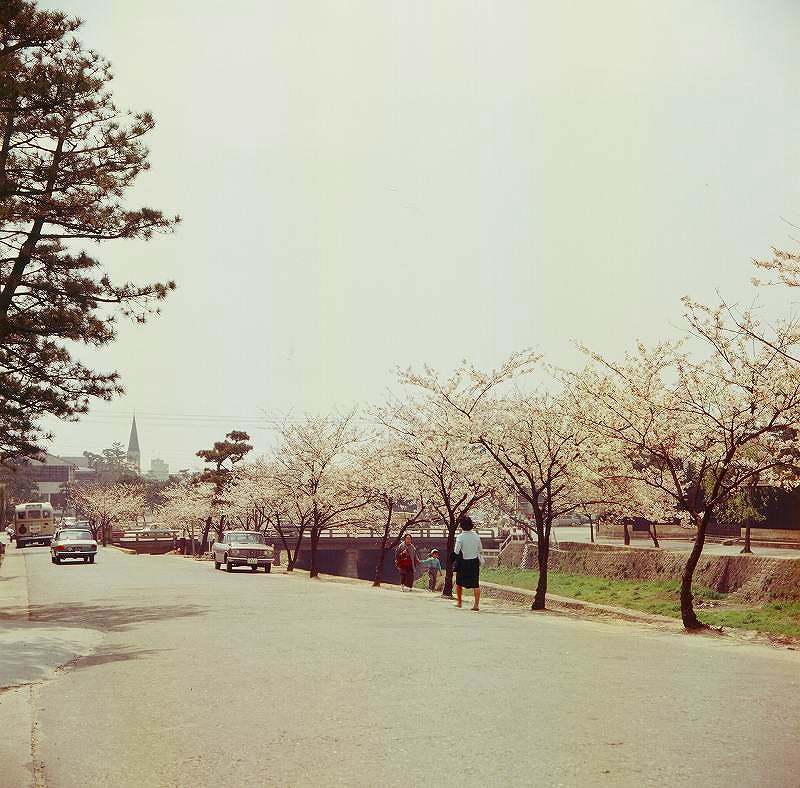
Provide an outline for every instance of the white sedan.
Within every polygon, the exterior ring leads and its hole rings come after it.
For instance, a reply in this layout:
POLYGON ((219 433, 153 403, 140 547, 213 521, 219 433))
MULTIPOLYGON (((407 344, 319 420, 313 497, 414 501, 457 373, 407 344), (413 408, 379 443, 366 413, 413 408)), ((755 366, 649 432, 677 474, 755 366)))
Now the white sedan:
POLYGON ((272 546, 266 544, 263 533, 252 531, 227 531, 221 541, 215 541, 211 548, 215 569, 219 570, 223 564, 229 573, 236 566, 249 566, 252 571, 256 571, 260 566, 269 574, 274 557, 274 551, 272 546))
POLYGON ((58 564, 67 559, 81 559, 85 562, 94 563, 98 545, 90 530, 79 529, 61 528, 54 535, 50 548, 52 563, 58 564))

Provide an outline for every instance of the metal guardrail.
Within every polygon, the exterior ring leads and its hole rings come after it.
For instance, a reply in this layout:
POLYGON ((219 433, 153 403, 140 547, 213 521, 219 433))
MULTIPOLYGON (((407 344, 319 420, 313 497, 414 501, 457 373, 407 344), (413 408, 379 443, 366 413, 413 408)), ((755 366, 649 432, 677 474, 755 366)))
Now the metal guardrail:
MULTIPOLYGON (((178 531, 171 529, 148 531, 139 529, 126 531, 114 536, 117 541, 162 541, 183 538, 178 531)), ((383 537, 384 532, 382 528, 359 528, 355 529, 337 528, 323 530, 320 534, 320 539, 379 539, 383 537)), ((436 538, 447 539, 448 531, 446 527, 432 528, 428 527, 409 530, 412 535, 419 538, 436 538)), ((494 539, 498 537, 497 529, 487 528, 479 528, 475 530, 481 538, 494 539)), ((264 532, 266 537, 272 539, 280 538, 279 532, 273 527, 264 532)), ((296 535, 297 531, 296 527, 284 526, 283 535, 289 537, 296 535)), ((504 547, 510 540, 518 538, 512 533, 503 544, 504 547)), ((309 533, 307 528, 305 534, 309 533)))
MULTIPOLYGON (((332 528, 321 531, 320 538, 379 538, 383 536, 383 529, 373 528, 360 528, 352 530, 332 528)), ((448 534, 448 528, 440 527, 442 528, 415 528, 408 531, 412 536, 416 536, 422 538, 446 538, 448 534)), ((492 539, 497 537, 497 530, 489 528, 475 529, 479 536, 492 539)))
POLYGON ((169 541, 174 542, 177 537, 173 534, 167 534, 163 532, 157 532, 153 533, 136 531, 137 532, 125 532, 116 538, 121 543, 122 541, 135 542, 169 541))

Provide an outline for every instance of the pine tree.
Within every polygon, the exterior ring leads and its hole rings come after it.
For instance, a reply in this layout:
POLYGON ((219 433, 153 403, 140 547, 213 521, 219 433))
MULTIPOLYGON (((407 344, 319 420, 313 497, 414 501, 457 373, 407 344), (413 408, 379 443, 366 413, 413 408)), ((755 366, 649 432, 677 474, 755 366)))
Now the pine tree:
POLYGON ((126 191, 140 173, 148 169, 148 150, 141 140, 155 125, 150 113, 122 114, 114 105, 109 87, 112 76, 109 62, 70 36, 81 22, 59 13, 39 11, 30 0, 0 0, 0 345, 0 461, 37 454, 47 437, 39 423, 45 414, 71 420, 86 412, 91 397, 109 399, 122 392, 118 372, 96 372, 73 358, 67 343, 76 342, 99 347, 114 341, 117 314, 142 323, 175 286, 172 281, 143 284, 113 282, 101 262, 83 249, 82 244, 126 238, 149 239, 154 232, 170 231, 179 219, 148 207, 131 210, 122 203, 126 191))

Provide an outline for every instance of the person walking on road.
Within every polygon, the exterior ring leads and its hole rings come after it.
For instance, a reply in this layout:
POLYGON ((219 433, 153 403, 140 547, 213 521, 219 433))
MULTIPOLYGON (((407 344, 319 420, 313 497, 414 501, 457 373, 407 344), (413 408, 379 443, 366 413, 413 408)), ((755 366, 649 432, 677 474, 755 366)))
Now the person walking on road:
POLYGON ((463 515, 459 520, 459 524, 462 530, 457 536, 451 561, 456 564, 456 582, 457 598, 456 607, 462 608, 462 594, 464 588, 474 588, 474 601, 472 610, 478 611, 480 599, 479 572, 480 567, 483 563, 482 546, 480 538, 474 530, 474 523, 468 515, 463 515))
POLYGON ((403 542, 398 548, 395 554, 395 565, 399 571, 401 576, 401 590, 411 592, 419 563, 415 546, 413 544, 411 534, 406 533, 403 542))

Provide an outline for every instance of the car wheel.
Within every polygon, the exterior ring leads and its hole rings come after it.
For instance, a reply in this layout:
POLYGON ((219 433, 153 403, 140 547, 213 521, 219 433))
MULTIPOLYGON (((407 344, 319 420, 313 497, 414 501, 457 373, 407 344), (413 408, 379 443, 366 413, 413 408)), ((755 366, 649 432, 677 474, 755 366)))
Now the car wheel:
POLYGON ((60 557, 56 556, 53 557, 53 562, 56 564, 60 564, 61 560, 60 557))
POLYGON ((226 571, 231 573, 233 568, 232 565, 229 561, 226 561, 226 571))
POLYGON ((17 549, 22 549, 25 545, 25 543, 20 541, 21 540, 17 540, 16 545, 17 549))
POLYGON ((89 556, 89 563, 92 564, 95 562, 95 556, 89 556))
POLYGON ((85 562, 86 564, 89 560, 89 557, 83 557, 84 564, 85 562))
POLYGON ((265 565, 265 573, 270 573, 271 571, 271 563, 270 565, 269 563, 265 565))
POLYGON ((56 563, 55 556, 51 555, 51 563, 55 564, 56 563))

